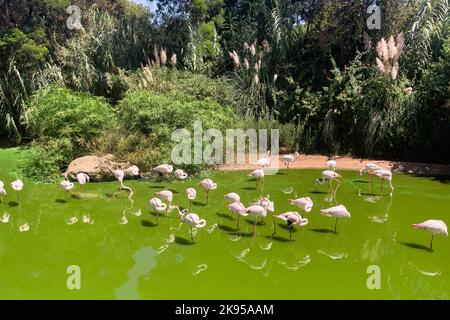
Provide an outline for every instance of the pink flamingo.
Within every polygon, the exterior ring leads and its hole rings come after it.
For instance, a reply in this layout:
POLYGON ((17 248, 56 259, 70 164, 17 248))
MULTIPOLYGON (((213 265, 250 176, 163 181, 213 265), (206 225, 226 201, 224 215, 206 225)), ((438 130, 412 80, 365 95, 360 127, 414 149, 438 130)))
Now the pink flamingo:
MULTIPOLYGON (((302 227, 306 226, 309 222, 308 219, 304 218, 297 212, 288 212, 278 215, 273 215, 274 218, 277 218, 282 220, 286 222, 289 228, 290 238, 291 241, 292 239, 292 232, 294 225, 298 225, 302 227)), ((276 230, 275 223, 274 224, 274 235, 276 234, 276 230)))
POLYGON ((173 195, 172 191, 168 190, 162 190, 164 191, 156 192, 155 193, 155 194, 162 198, 167 202, 166 211, 167 213, 168 211, 168 210, 171 205, 173 199, 173 195))
POLYGON ((16 180, 11 183, 11 185, 12 189, 16 191, 18 200, 19 204, 20 202, 19 192, 22 191, 24 187, 24 183, 19 179, 16 180))
MULTIPOLYGON (((252 205, 259 205, 266 209, 266 211, 272 212, 272 214, 275 210, 273 201, 270 201, 269 195, 266 196, 268 197, 260 197, 260 198, 256 203, 252 203, 252 205)), ((264 217, 261 217, 261 221, 264 222, 264 217)))
POLYGON ((2 208, 3 206, 3 197, 6 197, 7 195, 7 193, 4 187, 4 184, 1 180, 0 182, 0 201, 2 204, 2 208))
POLYGON ((337 167, 337 162, 334 160, 331 160, 327 161, 327 167, 330 169, 328 170, 335 171, 336 171, 337 167))
POLYGON ((394 189, 393 185, 392 184, 392 180, 393 176, 391 171, 390 170, 380 169, 382 170, 377 170, 371 171, 371 174, 378 176, 381 180, 381 196, 383 192, 383 187, 384 181, 388 181, 390 185, 391 191, 390 195, 392 196, 394 189))
POLYGON ((300 156, 298 152, 297 151, 294 155, 290 154, 288 155, 284 155, 280 157, 280 160, 284 163, 288 170, 290 167, 290 163, 292 163, 298 160, 299 156, 300 156))
POLYGON ((138 167, 136 165, 132 165, 132 166, 126 169, 125 172, 126 175, 130 175, 132 178, 133 188, 135 188, 134 178, 139 176, 140 175, 140 171, 138 167))
POLYGON ((244 212, 253 217, 254 217, 254 222, 253 233, 254 237, 256 234, 256 230, 257 218, 260 217, 264 219, 267 215, 267 209, 260 205, 254 204, 256 205, 251 205, 250 207, 246 208, 243 209, 243 213, 244 212))
POLYGON ((62 188, 65 192, 65 197, 67 201, 67 193, 71 191, 74 188, 74 184, 67 180, 63 180, 60 184, 61 190, 62 188))
POLYGON ((185 180, 188 176, 187 172, 186 174, 182 169, 177 169, 174 173, 176 177, 180 180, 185 180))
POLYGON ((225 199, 231 203, 239 203, 240 201, 240 197, 237 193, 231 192, 233 193, 229 193, 224 196, 225 199))
POLYGON ((334 229, 334 232, 337 233, 337 223, 339 218, 350 218, 351 216, 350 212, 348 211, 344 205, 340 205, 327 209, 320 210, 320 213, 325 216, 329 217, 336 218, 334 229))
POLYGON ((264 178, 265 174, 263 169, 257 169, 248 175, 249 177, 253 177, 256 179, 256 183, 257 191, 259 188, 259 182, 262 181, 262 186, 261 193, 263 190, 264 182, 264 178))
POLYGON ((303 197, 305 198, 294 199, 290 199, 288 200, 289 204, 293 205, 298 207, 307 213, 311 212, 312 209, 314 204, 313 203, 312 199, 308 197, 303 197))
POLYGON ((217 184, 215 183, 210 179, 205 179, 201 181, 200 181, 198 185, 206 192, 206 205, 208 205, 209 201, 209 191, 217 189, 217 184))
POLYGON ((270 166, 271 162, 271 151, 268 151, 267 153, 267 157, 262 158, 257 161, 257 165, 261 168, 263 168, 269 166, 270 166))
POLYGON ((154 168, 153 170, 158 172, 162 174, 166 179, 167 177, 167 175, 173 172, 173 166, 166 164, 161 164, 154 168))
POLYGON ((77 180, 81 186, 82 192, 83 194, 84 190, 84 185, 90 181, 90 177, 87 174, 83 173, 78 173, 76 177, 77 180))
POLYGON ((178 207, 177 206, 180 215, 180 219, 181 223, 184 223, 190 226, 191 241, 195 240, 194 239, 193 228, 197 228, 197 229, 206 227, 206 223, 207 223, 205 219, 200 219, 199 215, 195 213, 189 213, 187 209, 180 211, 178 207))
POLYGON ((126 190, 130 192, 129 198, 130 200, 133 195, 133 190, 129 187, 125 186, 123 182, 125 177, 126 171, 125 171, 121 169, 117 169, 112 171, 117 180, 119 181, 120 185, 120 190, 126 190))
POLYGON ((192 201, 196 199, 197 192, 196 191, 194 188, 189 188, 187 189, 186 190, 187 198, 189 199, 190 205, 189 210, 191 210, 192 206, 192 201))
POLYGON ((419 224, 414 224, 413 227, 417 229, 421 229, 430 232, 432 235, 430 244, 429 246, 431 250, 432 248, 434 236, 438 234, 442 234, 448 236, 448 233, 446 224, 441 220, 428 220, 424 222, 419 224))
POLYGON ((153 210, 157 215, 157 220, 159 220, 159 213, 161 213, 167 210, 167 204, 163 203, 160 198, 153 198, 149 200, 148 204, 153 210))
POLYGON ((370 164, 366 164, 363 168, 360 169, 360 176, 362 176, 364 172, 370 175, 370 179, 369 183, 372 183, 373 177, 374 175, 372 171, 379 170, 383 170, 383 168, 379 166, 378 165, 373 163, 368 163, 370 164))
POLYGON ((341 184, 341 181, 337 179, 340 178, 342 178, 342 176, 334 171, 328 170, 327 171, 323 171, 321 179, 316 179, 315 182, 315 188, 316 192, 318 189, 318 185, 324 185, 326 181, 329 181, 329 188, 328 192, 330 192, 332 189, 332 181, 334 180, 341 184))
POLYGON ((240 216, 246 217, 247 215, 248 217, 248 213, 245 212, 245 207, 242 203, 238 202, 234 202, 232 203, 225 206, 225 207, 230 210, 235 214, 237 215, 237 224, 236 229, 240 230, 239 229, 240 216))

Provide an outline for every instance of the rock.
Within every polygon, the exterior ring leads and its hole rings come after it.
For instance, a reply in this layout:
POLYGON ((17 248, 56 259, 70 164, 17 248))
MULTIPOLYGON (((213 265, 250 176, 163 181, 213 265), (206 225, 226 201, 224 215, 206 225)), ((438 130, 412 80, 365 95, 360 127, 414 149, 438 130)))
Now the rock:
POLYGON ((114 161, 114 157, 111 153, 101 157, 95 156, 86 156, 73 160, 69 165, 64 175, 65 177, 71 179, 76 179, 76 175, 79 173, 86 173, 92 180, 97 181, 101 181, 105 179, 113 177, 113 175, 110 169, 124 168, 128 167, 128 163, 114 161))

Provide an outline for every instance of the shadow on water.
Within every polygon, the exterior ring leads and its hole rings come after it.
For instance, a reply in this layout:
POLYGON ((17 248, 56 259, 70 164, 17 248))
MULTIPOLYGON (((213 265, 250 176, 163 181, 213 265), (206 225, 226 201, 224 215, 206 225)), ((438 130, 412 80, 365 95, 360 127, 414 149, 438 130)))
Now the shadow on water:
POLYGON ((329 194, 329 192, 321 191, 312 191, 309 193, 316 194, 321 194, 319 195, 329 194))
POLYGON ((258 189, 255 187, 244 187, 241 189, 245 190, 254 191, 258 189))
POLYGON ((234 217, 232 217, 232 216, 228 214, 222 213, 217 212, 216 215, 219 217, 227 219, 231 221, 235 221, 234 217))
MULTIPOLYGON (((279 227, 285 230, 289 231, 290 229, 290 227, 285 224, 278 224, 279 227)), ((294 233, 298 232, 298 229, 294 228, 292 228, 292 233, 294 233)))
POLYGON ((379 194, 372 193, 366 192, 363 192, 359 193, 359 195, 364 196, 379 196, 379 194))
POLYGON ((145 227, 155 227, 159 225, 156 223, 154 223, 148 220, 141 220, 141 225, 145 227))
POLYGON ((218 224, 218 228, 223 231, 228 232, 235 232, 239 231, 237 229, 226 225, 218 224))
POLYGON ((276 175, 285 175, 283 176, 287 175, 287 173, 279 171, 279 172, 276 173, 276 175))
POLYGON ((175 237, 175 241, 177 244, 184 245, 193 245, 196 243, 194 242, 182 237, 177 236, 175 237))
POLYGON ((67 200, 63 199, 56 199, 55 202, 57 203, 64 204, 68 202, 67 200))
POLYGON ((369 181, 365 180, 355 180, 352 182, 356 183, 367 184, 369 184, 369 181))
POLYGON ((204 207, 208 206, 206 205, 208 204, 197 201, 192 201, 192 204, 195 206, 204 207))
POLYGON ((230 235, 234 235, 243 237, 248 238, 249 238, 253 237, 253 233, 251 232, 247 232, 235 231, 233 232, 229 232, 230 235))
POLYGON ((149 189, 163 189, 166 187, 164 186, 148 186, 149 189))
POLYGON ((318 233, 327 234, 336 234, 337 236, 337 232, 334 231, 334 230, 322 228, 317 228, 315 229, 309 229, 310 231, 318 233))
POLYGON ((399 243, 407 247, 415 249, 422 250, 429 252, 433 252, 434 251, 427 246, 425 246, 420 244, 412 243, 401 242, 399 243))
MULTIPOLYGON (((259 219, 258 220, 256 224, 258 226, 262 226, 266 225, 265 220, 264 222, 259 219)), ((253 225, 255 224, 254 220, 246 219, 245 220, 248 224, 253 225)))
POLYGON ((11 207, 15 207, 19 206, 19 203, 15 201, 12 201, 8 202, 8 205, 11 207))
POLYGON ((179 194, 179 191, 172 189, 169 188, 168 190, 169 190, 174 194, 179 194))
POLYGON ((295 240, 290 240, 286 238, 275 235, 271 235, 273 236, 265 236, 266 239, 270 240, 274 240, 274 241, 286 243, 294 241, 295 240))

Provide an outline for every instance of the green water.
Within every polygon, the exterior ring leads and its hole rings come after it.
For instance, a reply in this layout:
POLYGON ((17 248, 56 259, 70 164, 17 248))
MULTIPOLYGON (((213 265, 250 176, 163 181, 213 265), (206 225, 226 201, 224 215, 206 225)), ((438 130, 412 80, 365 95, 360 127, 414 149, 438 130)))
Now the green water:
MULTIPOLYGON (((9 223, 0 225, 0 299, 7 299, 301 299, 330 298, 381 299, 448 299, 450 284, 450 239, 440 236, 435 239, 433 252, 427 250, 430 238, 426 232, 415 230, 410 225, 429 219, 441 219, 450 224, 450 184, 432 179, 398 175, 394 176, 395 191, 392 198, 387 194, 381 197, 378 180, 371 187, 355 172, 343 171, 344 181, 331 204, 324 193, 312 193, 313 180, 321 173, 317 170, 283 171, 279 175, 266 177, 264 189, 275 202, 276 214, 293 210, 286 200, 297 196, 310 196, 315 204, 313 211, 306 215, 310 225, 296 230, 290 242, 288 230, 279 225, 276 237, 271 237, 273 230, 271 218, 257 228, 256 238, 251 236, 252 220, 241 219, 241 232, 235 232, 236 218, 225 209, 224 193, 238 192, 245 205, 256 199, 255 182, 248 180, 244 172, 213 173, 211 177, 218 185, 218 189, 210 193, 210 205, 202 207, 206 195, 199 189, 194 211, 207 220, 207 227, 198 231, 193 245, 190 240, 189 228, 183 224, 178 231, 179 220, 174 211, 167 217, 160 217, 158 224, 146 203, 154 192, 169 188, 174 191, 174 204, 186 207, 188 203, 184 190, 197 184, 198 180, 170 183, 135 182, 136 193, 132 203, 124 195, 120 197, 107 196, 117 192, 118 182, 89 183, 83 192, 99 196, 83 200, 71 198, 64 203, 64 194, 57 185, 34 184, 24 178, 25 188, 20 194, 21 206, 15 206, 16 196, 9 187, 9 183, 16 178, 15 167, 22 154, 14 150, 1 150, 0 155, 0 180, 4 181, 9 193, 4 209, 12 215, 9 223), (319 209, 343 203, 352 214, 351 219, 339 221, 337 234, 333 233, 334 221, 319 214, 319 209), (67 267, 79 265, 81 290, 67 289, 67 267), (368 266, 379 266, 381 274, 381 290, 368 290, 368 266), (80 218, 88 213, 95 224, 66 224, 72 216, 80 218), (19 232, 18 227, 29 222, 29 232, 19 232), (124 210, 129 224, 119 224, 124 210), (143 212, 140 217, 134 215, 140 208, 143 212)), ((78 184, 73 191, 80 192, 78 184)))

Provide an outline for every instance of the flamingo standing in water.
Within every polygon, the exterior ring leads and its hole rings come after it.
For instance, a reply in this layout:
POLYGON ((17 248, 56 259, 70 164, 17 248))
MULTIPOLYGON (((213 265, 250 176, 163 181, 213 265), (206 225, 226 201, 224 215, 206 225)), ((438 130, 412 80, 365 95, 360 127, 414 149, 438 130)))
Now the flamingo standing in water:
POLYGON ((157 220, 159 220, 159 213, 161 213, 167 210, 167 204, 163 203, 160 198, 151 198, 153 199, 149 200, 148 204, 153 210, 157 215, 157 220))
POLYGON ((167 204, 166 208, 166 212, 168 212, 168 210, 171 205, 173 199, 173 195, 172 191, 168 190, 164 190, 162 191, 154 193, 159 196, 165 200, 167 204))
POLYGON ((249 207, 244 209, 243 211, 254 218, 253 236, 257 235, 256 234, 256 230, 257 218, 260 217, 264 219, 267 215, 267 209, 260 205, 254 204, 256 205, 252 205, 249 207))
POLYGON ((426 221, 418 224, 414 224, 413 227, 417 229, 421 229, 430 232, 432 235, 429 247, 432 251, 433 240, 435 235, 440 234, 442 234, 448 236, 448 233, 446 224, 441 220, 428 220, 426 221))
POLYGON ((360 169, 360 176, 362 176, 364 172, 370 175, 370 179, 369 183, 372 183, 373 177, 374 175, 372 171, 378 170, 382 170, 384 169, 376 164, 371 163, 367 164, 364 167, 360 169))
POLYGON ((379 177, 381 180, 381 194, 379 195, 382 195, 383 191, 383 187, 384 181, 388 181, 390 185, 391 191, 390 196, 392 196, 394 189, 394 188, 392 184, 392 173, 390 170, 380 169, 382 170, 377 170, 371 171, 371 175, 372 174, 379 177))
POLYGON ((237 193, 231 192, 233 193, 229 193, 224 196, 225 199, 231 203, 240 203, 240 197, 237 193))
POLYGON ((63 180, 60 184, 61 189, 65 190, 64 191, 66 201, 67 199, 67 193, 68 193, 74 188, 74 184, 68 180, 63 180))
POLYGON ((24 183, 19 179, 16 180, 11 183, 11 185, 12 189, 16 191, 17 197, 19 203, 20 205, 20 201, 19 192, 23 190, 24 186, 24 183))
POLYGON ((173 172, 173 166, 166 164, 161 164, 154 168, 153 170, 158 172, 162 174, 165 177, 167 177, 167 175, 173 172))
POLYGON ((305 198, 293 199, 289 199, 288 201, 290 205, 292 205, 296 206, 301 209, 307 213, 311 212, 312 209, 314 204, 313 203, 312 199, 308 197, 303 197, 305 198))
POLYGON ((112 171, 117 180, 119 181, 120 185, 120 190, 126 190, 130 192, 130 194, 128 198, 131 199, 133 195, 133 191, 131 188, 124 185, 123 181, 125 177, 126 171, 125 171, 121 169, 117 169, 113 171, 112 171))
POLYGON ((239 229, 240 216, 246 217, 247 215, 248 217, 248 213, 245 212, 245 207, 242 203, 238 202, 234 202, 232 203, 225 206, 225 207, 237 215, 237 224, 236 229, 240 230, 239 229))
POLYGON ((134 178, 139 176, 140 175, 140 171, 138 167, 135 165, 132 166, 125 170, 125 174, 128 175, 130 175, 132 178, 133 188, 135 188, 134 178))
POLYGON ((206 220, 204 219, 200 219, 199 215, 195 213, 191 213, 186 209, 185 208, 182 212, 178 207, 173 207, 179 210, 178 211, 180 215, 180 222, 183 223, 188 224, 190 227, 191 241, 195 240, 194 239, 193 228, 200 229, 200 228, 204 228, 206 225, 206 220))
POLYGON ((339 183, 340 186, 341 182, 338 178, 342 178, 342 176, 336 172, 335 171, 327 170, 328 171, 323 171, 321 179, 316 179, 315 182, 315 190, 319 189, 318 188, 318 185, 324 185, 326 181, 329 181, 329 188, 328 192, 330 192, 332 189, 332 181, 335 180, 339 183))
POLYGON ((181 169, 177 169, 174 173, 176 177, 180 180, 185 180, 188 176, 188 174, 181 169))
MULTIPOLYGON (((274 218, 277 218, 282 220, 286 222, 289 228, 290 238, 291 241, 292 239, 292 232, 294 225, 298 225, 302 227, 306 226, 309 222, 308 219, 304 218, 297 212, 288 212, 278 215, 273 215, 274 218)), ((274 224, 274 235, 276 234, 275 223, 274 224)))
POLYGON ((215 183, 210 179, 205 179, 201 181, 200 181, 198 185, 206 192, 206 205, 208 205, 209 201, 209 191, 217 189, 217 184, 215 183))
POLYGON ((261 158, 257 161, 257 165, 261 168, 263 168, 269 166, 270 166, 271 162, 271 151, 268 151, 267 153, 267 157, 261 158))
POLYGON ((327 168, 328 166, 329 170, 334 171, 336 171, 337 167, 337 162, 334 160, 328 160, 327 163, 327 168))
POLYGON ((263 169, 258 169, 247 175, 250 177, 254 177, 256 180, 256 185, 258 190, 259 188, 259 182, 262 181, 262 188, 261 193, 263 190, 264 182, 264 178, 265 174, 263 169))
POLYGON ((350 218, 351 216, 350 212, 348 211, 344 205, 340 205, 327 209, 320 210, 320 213, 325 216, 329 217, 336 218, 334 229, 334 232, 337 233, 337 223, 339 218, 350 218))
POLYGON ((0 183, 0 201, 2 204, 3 209, 4 209, 3 204, 3 197, 6 197, 7 195, 7 193, 4 187, 4 184, 1 180, 0 183))
POLYGON ((293 154, 284 155, 280 157, 280 160, 284 163, 288 170, 290 168, 290 164, 298 160, 299 156, 300 156, 298 152, 296 152, 296 153, 292 155, 293 154))
POLYGON ((78 173, 76 177, 77 180, 81 186, 82 192, 83 194, 84 190, 84 185, 90 181, 90 177, 87 174, 83 173, 78 173))
MULTIPOLYGON (((259 205, 266 209, 266 211, 272 212, 272 214, 275 210, 274 205, 274 201, 270 201, 269 196, 269 195, 266 197, 260 197, 260 198, 257 202, 252 204, 259 205)), ((261 221, 264 222, 264 217, 261 217, 261 221)))
POLYGON ((196 191, 194 188, 190 188, 186 189, 187 198, 189 199, 189 206, 190 204, 189 210, 191 210, 192 206, 192 201, 196 199, 197 192, 196 191))

